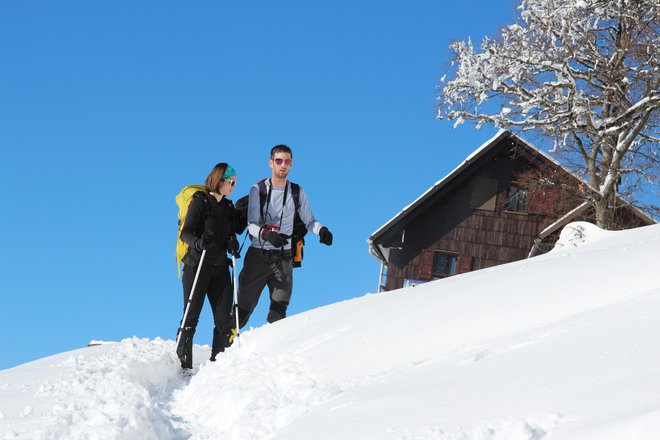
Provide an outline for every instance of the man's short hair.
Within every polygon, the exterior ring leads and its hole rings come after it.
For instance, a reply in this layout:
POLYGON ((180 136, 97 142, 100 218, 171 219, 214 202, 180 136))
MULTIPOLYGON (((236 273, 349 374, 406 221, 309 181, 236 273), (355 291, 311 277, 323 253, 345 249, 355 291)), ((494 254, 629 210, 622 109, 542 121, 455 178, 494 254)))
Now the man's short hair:
POLYGON ((286 145, 282 144, 281 144, 274 146, 271 150, 270 159, 274 159, 276 153, 287 153, 291 155, 291 159, 293 156, 291 148, 286 145))

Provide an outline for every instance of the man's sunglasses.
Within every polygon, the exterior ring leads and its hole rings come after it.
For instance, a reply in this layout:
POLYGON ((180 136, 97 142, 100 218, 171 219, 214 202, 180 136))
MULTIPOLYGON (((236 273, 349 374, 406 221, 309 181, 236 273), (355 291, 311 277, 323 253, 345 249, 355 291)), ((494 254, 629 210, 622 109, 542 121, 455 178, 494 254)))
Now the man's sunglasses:
POLYGON ((228 179, 226 179, 225 182, 230 183, 228 184, 232 187, 235 187, 236 183, 236 180, 228 179))
POLYGON ((281 163, 283 163, 287 165, 291 165, 292 161, 292 159, 287 159, 275 158, 277 159, 273 159, 273 160, 278 166, 283 164, 281 163))

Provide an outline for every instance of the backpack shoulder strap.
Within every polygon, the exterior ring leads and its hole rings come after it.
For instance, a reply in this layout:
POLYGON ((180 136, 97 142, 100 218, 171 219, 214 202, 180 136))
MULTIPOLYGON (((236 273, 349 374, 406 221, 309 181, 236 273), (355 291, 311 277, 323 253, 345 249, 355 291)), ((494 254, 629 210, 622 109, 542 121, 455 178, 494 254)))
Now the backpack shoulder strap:
POLYGON ((290 182, 291 186, 291 191, 293 198, 296 210, 296 212, 298 212, 300 208, 300 199, 299 201, 300 193, 300 187, 297 183, 290 182))
POLYGON ((232 200, 225 197, 222 199, 225 200, 228 206, 229 220, 230 230, 230 234, 236 234, 236 209, 234 204, 232 200))
POLYGON ((201 203, 204 210, 206 216, 208 217, 210 213, 210 207, 208 198, 206 196, 206 192, 202 190, 198 190, 193 196, 193 199, 197 198, 201 198, 201 203))
POLYGON ((272 186, 267 189, 266 186, 266 179, 264 178, 257 182, 257 185, 259 189, 260 209, 260 218, 263 222, 264 214, 264 206, 266 205, 267 201, 270 197, 270 189, 272 186))

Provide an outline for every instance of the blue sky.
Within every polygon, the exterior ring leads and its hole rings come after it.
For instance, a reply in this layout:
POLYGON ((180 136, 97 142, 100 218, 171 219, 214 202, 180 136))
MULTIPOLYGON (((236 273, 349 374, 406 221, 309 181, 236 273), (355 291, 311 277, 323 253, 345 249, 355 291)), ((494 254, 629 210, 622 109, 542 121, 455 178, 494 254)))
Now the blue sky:
MULTIPOLYGON (((236 168, 239 180, 234 199, 246 194, 251 184, 269 175, 268 154, 271 146, 283 142, 293 147, 295 163, 289 178, 305 187, 315 216, 335 234, 335 244, 328 248, 309 238, 303 268, 295 270, 291 314, 376 291, 379 263, 368 254, 366 238, 495 133, 491 127, 476 131, 468 123, 457 129, 435 119, 435 90, 450 61, 449 42, 470 37, 476 42, 513 20, 515 1, 419 2, 372 1, 298 2, 44 1, 0 1, 0 48, 1 236, 2 305, 0 309, 0 369, 86 345, 91 339, 118 340, 130 336, 174 338, 181 313, 181 288, 173 258, 177 229, 177 210, 173 197, 187 184, 202 182, 214 164, 225 160, 236 168)), ((195 341, 210 343, 211 317, 206 303, 195 341)), ((265 321, 267 290, 250 323, 256 327, 265 321)))

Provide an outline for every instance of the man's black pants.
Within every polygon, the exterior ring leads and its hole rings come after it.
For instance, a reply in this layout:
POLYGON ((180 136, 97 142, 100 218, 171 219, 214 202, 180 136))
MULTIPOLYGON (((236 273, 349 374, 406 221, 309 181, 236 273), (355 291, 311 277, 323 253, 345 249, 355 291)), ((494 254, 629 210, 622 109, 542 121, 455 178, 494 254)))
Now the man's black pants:
POLYGON ((270 307, 266 322, 272 323, 284 318, 291 298, 293 283, 293 270, 291 254, 291 250, 266 250, 250 247, 246 254, 243 268, 239 276, 238 304, 239 312, 239 324, 241 328, 245 326, 258 302, 264 287, 268 286, 270 294, 270 307))

